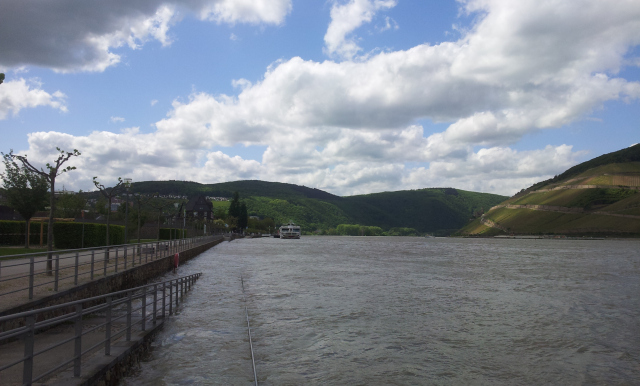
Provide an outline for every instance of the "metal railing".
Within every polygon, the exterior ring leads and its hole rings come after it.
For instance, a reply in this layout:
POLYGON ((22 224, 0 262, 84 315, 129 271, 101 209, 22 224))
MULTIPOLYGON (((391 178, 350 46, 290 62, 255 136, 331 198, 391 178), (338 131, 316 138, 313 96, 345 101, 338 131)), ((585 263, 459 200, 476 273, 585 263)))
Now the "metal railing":
POLYGON ((103 348, 105 356, 111 355, 111 348, 115 340, 124 338, 129 342, 133 332, 147 330, 148 326, 157 324, 159 319, 173 314, 184 294, 189 291, 201 273, 187 276, 72 302, 7 316, 0 318, 0 324, 18 324, 22 326, 0 333, 0 350, 10 350, 14 355, 8 360, 2 355, 4 363, 0 362, 0 382, 19 382, 20 376, 24 385, 29 385, 72 366, 74 377, 81 377, 83 360, 103 348), (43 315, 60 313, 67 312, 63 315, 52 317, 45 320, 35 321, 43 315), (45 332, 38 334, 39 330, 48 330, 53 328, 57 329, 50 333, 45 332), (41 355, 50 356, 45 360, 37 361, 41 355), (69 356, 64 355, 65 350, 74 352, 69 356), (57 363, 51 364, 51 357, 58 359, 57 363), (20 364, 23 370, 20 375, 20 364))
POLYGON ((41 295, 47 295, 53 292, 57 292, 64 286, 69 287, 99 277, 104 277, 153 261, 202 245, 223 237, 218 235, 173 240, 90 248, 66 250, 57 250, 50 253, 43 252, 19 255, 4 256, 5 260, 0 260, 0 300, 7 299, 6 295, 13 295, 11 299, 16 299, 14 294, 21 293, 27 294, 29 300, 34 299, 34 291, 41 295), (47 269, 47 259, 51 256, 51 270, 47 269))

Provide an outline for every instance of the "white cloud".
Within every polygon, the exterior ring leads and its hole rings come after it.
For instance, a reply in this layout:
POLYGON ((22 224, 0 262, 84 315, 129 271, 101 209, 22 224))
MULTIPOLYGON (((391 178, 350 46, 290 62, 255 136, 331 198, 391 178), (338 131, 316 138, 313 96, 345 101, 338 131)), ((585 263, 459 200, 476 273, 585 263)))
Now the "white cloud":
MULTIPOLYGON (((567 2, 511 1, 485 0, 460 3, 467 12, 484 12, 460 40, 433 45, 424 44, 402 51, 380 53, 355 62, 313 62, 296 57, 274 63, 259 81, 235 80, 238 95, 192 94, 186 102, 175 101, 166 118, 156 123, 156 132, 147 135, 131 130, 118 134, 98 132, 80 138, 54 133, 35 133, 30 136, 30 155, 48 154, 45 149, 59 143, 83 151, 82 170, 100 170, 112 179, 134 170, 136 179, 191 179, 207 183, 240 178, 253 178, 302 184, 344 194, 434 186, 450 186, 464 189, 509 194, 567 169, 585 155, 566 145, 528 151, 515 151, 513 145, 532 132, 560 127, 584 117, 607 101, 623 99, 635 104, 640 96, 640 84, 615 75, 628 63, 628 51, 640 43, 640 3, 623 1, 615 7, 596 1, 567 2), (219 146, 266 146, 261 162, 228 156, 214 149, 219 146), (425 118, 450 124, 445 131, 426 133, 415 121, 425 118)), ((91 172, 79 172, 74 183, 90 182, 91 172)), ((344 39, 353 29, 345 24, 340 35, 344 39)))
POLYGON ((262 23, 275 24, 281 24, 284 20, 287 14, 291 12, 292 5, 290 0, 222 0, 218 1, 210 1, 200 9, 200 18, 205 19, 232 24, 238 22, 242 22, 256 24, 262 23))
POLYGON ((6 119, 10 113, 15 116, 24 108, 31 108, 41 106, 48 106, 67 113, 66 96, 59 91, 49 93, 41 89, 42 85, 36 80, 32 80, 28 81, 22 78, 16 80, 6 81, 0 85, 0 120, 6 119))
MULTIPOLYGON (((348 37, 352 32, 364 24, 370 22, 378 11, 391 8, 397 4, 396 0, 351 0, 345 4, 334 2, 330 12, 331 18, 331 22, 324 37, 326 54, 330 56, 335 56, 345 59, 351 59, 362 49, 357 45, 357 40, 354 36, 348 37)), ((389 23, 389 17, 386 22, 389 23)))
POLYGON ((393 19, 387 16, 383 25, 381 26, 376 27, 376 28, 379 32, 383 32, 392 29, 396 30, 399 29, 397 22, 393 19))
POLYGON ((185 1, 169 0, 141 0, 137 1, 119 0, 104 2, 78 2, 74 0, 61 0, 46 3, 36 0, 4 0, 0 20, 0 67, 14 68, 26 65, 32 65, 50 68, 60 72, 101 71, 120 62, 121 56, 111 50, 125 45, 133 49, 139 49, 149 40, 155 39, 165 46, 171 44, 170 28, 185 14, 194 13, 204 20, 210 20, 222 23, 281 24, 291 9, 291 0, 189 0, 185 1))
POLYGON ((113 123, 120 123, 125 121, 125 118, 121 117, 114 116, 110 117, 110 122, 113 123))
POLYGON ((158 101, 159 100, 155 99, 151 101, 150 104, 152 106, 156 105, 158 102, 158 101))
POLYGON ((240 40, 238 36, 233 33, 231 33, 230 38, 230 40, 235 41, 236 41, 240 40))

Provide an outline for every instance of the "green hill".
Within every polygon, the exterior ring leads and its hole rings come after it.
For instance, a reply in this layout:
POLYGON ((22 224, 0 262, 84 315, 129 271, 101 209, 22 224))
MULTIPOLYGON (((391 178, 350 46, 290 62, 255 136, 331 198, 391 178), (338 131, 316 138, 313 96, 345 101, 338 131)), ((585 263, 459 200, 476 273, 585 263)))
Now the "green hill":
POLYGON ((139 193, 186 196, 191 197, 198 195, 221 197, 231 197, 236 190, 246 203, 250 215, 273 218, 278 223, 284 223, 292 220, 308 231, 323 230, 334 228, 341 224, 355 224, 380 227, 385 230, 397 227, 413 228, 422 233, 448 234, 464 225, 474 212, 491 207, 504 200, 504 196, 490 194, 470 192, 449 188, 423 189, 341 197, 317 189, 291 184, 250 180, 211 184, 202 184, 194 182, 174 181, 154 181, 133 183, 131 190, 139 193))
POLYGON ((503 234, 537 235, 544 234, 558 234, 584 236, 615 236, 636 237, 640 236, 640 144, 619 151, 603 155, 573 167, 553 178, 534 185, 522 191, 484 214, 481 218, 470 223, 457 233, 463 235, 493 236, 503 234))

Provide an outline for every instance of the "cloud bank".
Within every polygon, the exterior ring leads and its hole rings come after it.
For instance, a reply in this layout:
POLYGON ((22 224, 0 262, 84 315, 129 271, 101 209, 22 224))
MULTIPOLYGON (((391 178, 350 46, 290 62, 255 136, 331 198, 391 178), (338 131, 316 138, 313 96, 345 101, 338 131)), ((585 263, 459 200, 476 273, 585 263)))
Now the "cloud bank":
POLYGON ((11 68, 29 65, 51 68, 58 72, 101 71, 120 62, 122 57, 112 51, 117 48, 127 46, 132 49, 138 49, 150 40, 156 40, 164 46, 171 45, 170 27, 187 15, 193 14, 200 19, 220 23, 280 24, 291 10, 291 0, 117 0, 103 1, 61 0, 52 1, 26 0, 3 0, 0 16, 0 66, 11 68))
MULTIPOLYGON (((574 151, 569 144, 528 151, 515 151, 510 147, 529 133, 557 128, 586 116, 609 100, 624 100, 635 104, 640 96, 640 83, 617 76, 622 68, 638 62, 628 55, 640 42, 640 2, 620 1, 615 6, 599 1, 542 1, 471 0, 460 2, 461 12, 477 14, 477 21, 459 40, 435 45, 423 44, 404 51, 384 52, 357 60, 315 62, 296 57, 274 63, 259 81, 235 80, 240 89, 237 95, 192 94, 186 102, 175 101, 166 118, 156 122, 156 132, 141 135, 135 127, 120 134, 96 132, 80 137, 51 132, 31 134, 29 153, 45 162, 50 144, 84 151, 75 177, 79 182, 92 177, 81 170, 104 170, 111 179, 133 173, 134 180, 183 179, 209 183, 248 178, 295 183, 324 189, 340 195, 443 185, 472 190, 510 194, 571 167, 582 154, 574 151), (215 148, 240 145, 266 147, 259 161, 226 155, 215 148), (449 124, 443 132, 428 132, 416 122, 423 119, 449 124)), ((329 54, 347 58, 358 53, 358 45, 347 36, 361 24, 370 21, 375 11, 395 5, 393 1, 355 1, 333 6, 325 43, 329 54), (346 13, 355 15, 353 22, 346 21, 346 13)), ((228 16, 218 16, 218 22, 229 22, 228 16)))

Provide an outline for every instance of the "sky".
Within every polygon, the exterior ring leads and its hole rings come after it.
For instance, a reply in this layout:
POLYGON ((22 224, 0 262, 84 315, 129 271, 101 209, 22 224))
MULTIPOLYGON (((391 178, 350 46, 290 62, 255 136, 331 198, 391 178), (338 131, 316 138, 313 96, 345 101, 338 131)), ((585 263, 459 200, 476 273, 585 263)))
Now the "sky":
POLYGON ((100 2, 77 0, 2 0, 0 19, 0 71, 7 75, 0 87, 0 151, 27 155, 30 162, 41 166, 56 159, 56 147, 82 152, 66 163, 77 168, 60 176, 55 185, 70 190, 93 190, 93 176, 107 186, 126 176, 136 181, 181 180, 208 183, 253 179, 304 185, 344 196, 389 191, 442 187, 508 195, 560 173, 581 162, 640 142, 640 2, 636 0, 457 0, 115 0, 100 2))

